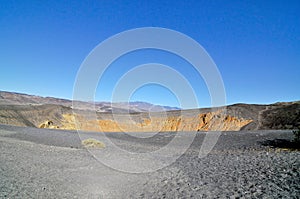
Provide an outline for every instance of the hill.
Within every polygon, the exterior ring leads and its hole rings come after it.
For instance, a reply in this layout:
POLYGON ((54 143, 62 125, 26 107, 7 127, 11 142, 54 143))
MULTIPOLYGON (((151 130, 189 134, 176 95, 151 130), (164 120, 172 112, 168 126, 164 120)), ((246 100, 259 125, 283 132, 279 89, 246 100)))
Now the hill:
POLYGON ((106 102, 95 103, 96 109, 96 113, 92 111, 93 103, 85 102, 75 102, 81 104, 77 110, 72 109, 72 100, 67 100, 48 97, 43 97, 7 92, 0 92, 0 123, 10 125, 49 128, 72 129, 91 131, 118 132, 123 131, 133 132, 174 131, 212 131, 217 130, 228 131, 251 130, 284 129, 294 129, 300 127, 300 101, 292 102, 278 103, 267 105, 245 104, 236 104, 224 107, 198 109, 184 110, 178 110, 178 108, 158 106, 143 102, 123 103, 117 103, 113 104, 106 102), (166 110, 166 112, 155 112, 160 110, 166 110))

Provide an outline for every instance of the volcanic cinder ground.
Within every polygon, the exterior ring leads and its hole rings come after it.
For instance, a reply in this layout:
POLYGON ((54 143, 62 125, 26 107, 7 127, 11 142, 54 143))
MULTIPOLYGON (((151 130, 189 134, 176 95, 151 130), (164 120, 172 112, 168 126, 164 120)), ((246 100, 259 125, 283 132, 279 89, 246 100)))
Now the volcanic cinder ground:
MULTIPOLYGON (((4 125, 0 125, 0 146, 1 150, 0 167, 0 198, 227 198, 298 198, 300 194, 300 152, 296 150, 286 150, 282 148, 272 148, 272 143, 285 140, 286 144, 294 137, 290 130, 282 130, 227 132, 222 132, 212 151, 205 157, 199 157, 199 151, 207 132, 190 133, 186 132, 179 135, 184 140, 196 134, 194 141, 189 147, 187 151, 172 164, 154 172, 133 174, 119 171, 111 168, 101 163, 101 157, 94 158, 93 153, 99 150, 108 150, 106 155, 116 156, 108 147, 88 150, 81 145, 81 140, 77 131, 70 131, 42 129, 27 127, 16 127, 4 125)), ((166 145, 175 136, 177 132, 166 132, 160 133, 152 138, 143 139, 143 141, 135 137, 137 133, 130 133, 131 137, 121 133, 110 133, 102 134, 91 132, 80 132, 80 137, 91 137, 101 141, 108 139, 124 150, 145 153, 156 150, 166 145)), ((172 148, 172 154, 179 152, 182 145, 178 144, 172 148)), ((119 162, 120 166, 137 161, 133 159, 119 162)), ((137 134, 147 136, 146 132, 137 134)), ((158 158, 157 161, 165 161, 158 158)))

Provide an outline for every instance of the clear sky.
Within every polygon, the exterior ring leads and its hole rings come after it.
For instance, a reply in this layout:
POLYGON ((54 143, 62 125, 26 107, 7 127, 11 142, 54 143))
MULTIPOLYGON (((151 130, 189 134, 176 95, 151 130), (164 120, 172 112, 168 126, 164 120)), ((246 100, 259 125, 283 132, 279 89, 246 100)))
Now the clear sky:
MULTIPOLYGON (((144 27, 160 27, 172 29, 184 33, 197 41, 203 46, 213 59, 218 67, 223 79, 227 97, 227 103, 271 103, 281 101, 287 101, 300 100, 300 0, 278 1, 274 0, 242 1, 209 1, 191 0, 187 1, 167 0, 135 1, 131 0, 125 1, 116 0, 112 1, 64 1, 60 0, 46 1, 2 0, 0 4, 0 90, 12 91, 45 96, 51 96, 72 99, 73 85, 80 65, 92 49, 101 42, 117 33, 130 29, 144 27)), ((110 95, 114 84, 125 72, 137 64, 156 62, 169 65, 188 77, 198 96, 201 107, 210 106, 210 99, 201 77, 193 76, 193 70, 182 60, 163 52, 150 50, 141 52, 136 52, 118 60, 103 79, 96 94, 96 101, 106 101, 110 99, 110 95)), ((132 100, 147 101, 153 103, 174 106, 179 106, 175 96, 170 91, 158 86, 150 85, 139 89, 132 97, 132 100)))

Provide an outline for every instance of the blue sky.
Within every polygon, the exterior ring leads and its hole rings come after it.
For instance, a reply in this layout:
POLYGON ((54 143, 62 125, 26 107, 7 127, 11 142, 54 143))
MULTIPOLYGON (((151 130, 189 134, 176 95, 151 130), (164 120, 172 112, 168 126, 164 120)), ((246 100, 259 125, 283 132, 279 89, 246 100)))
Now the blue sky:
MULTIPOLYGON (((291 101, 300 99, 299 87, 300 83, 300 2, 296 0, 284 1, 202 1, 198 0, 182 1, 117 1, 29 1, 2 0, 0 4, 0 90, 13 91, 44 96, 51 96, 71 99, 76 75, 82 62, 92 49, 96 47, 99 43, 116 34, 129 29, 144 27, 160 27, 172 29, 183 33, 194 39, 202 45, 214 60, 223 78, 228 104, 241 102, 246 103, 271 103, 279 101, 291 101)), ((152 62, 167 64, 187 76, 198 96, 200 107, 210 106, 210 98, 203 80, 193 73, 193 69, 184 61, 165 52, 160 52, 152 50, 141 52, 136 52, 118 60, 106 74, 96 93, 96 100, 101 101, 110 100, 111 91, 117 79, 137 64, 152 62)), ((150 85, 141 88, 132 96, 132 100, 148 101, 153 103, 174 106, 179 106, 175 95, 159 86, 150 85)))

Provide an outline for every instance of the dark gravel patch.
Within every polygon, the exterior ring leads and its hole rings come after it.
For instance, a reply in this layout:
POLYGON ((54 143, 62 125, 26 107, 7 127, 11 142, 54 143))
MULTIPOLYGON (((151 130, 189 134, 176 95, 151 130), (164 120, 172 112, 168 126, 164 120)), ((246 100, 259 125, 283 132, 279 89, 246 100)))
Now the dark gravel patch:
POLYGON ((280 148, 294 150, 300 150, 300 143, 298 142, 293 141, 285 139, 275 139, 271 140, 267 140, 260 143, 265 146, 269 146, 273 148, 280 148))
POLYGON ((175 163, 169 167, 159 171, 153 175, 143 184, 142 193, 140 189, 130 197, 137 198, 299 198, 300 194, 300 174, 299 170, 300 166, 299 158, 300 158, 299 152, 278 152, 274 150, 267 151, 257 150, 247 150, 214 152, 206 157, 201 159, 194 155, 190 154, 185 154, 175 163))

